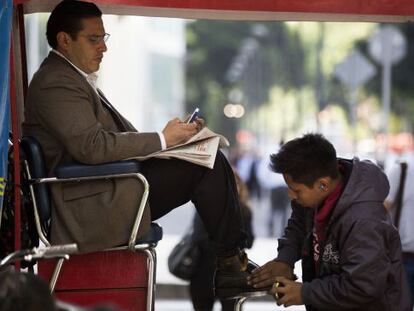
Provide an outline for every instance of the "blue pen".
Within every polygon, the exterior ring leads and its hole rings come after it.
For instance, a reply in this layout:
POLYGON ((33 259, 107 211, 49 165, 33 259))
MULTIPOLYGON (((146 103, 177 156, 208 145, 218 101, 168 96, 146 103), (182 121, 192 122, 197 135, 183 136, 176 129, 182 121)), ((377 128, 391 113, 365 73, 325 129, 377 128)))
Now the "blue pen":
POLYGON ((198 116, 199 110, 199 108, 196 108, 192 114, 187 122, 187 124, 188 124, 195 121, 198 116))

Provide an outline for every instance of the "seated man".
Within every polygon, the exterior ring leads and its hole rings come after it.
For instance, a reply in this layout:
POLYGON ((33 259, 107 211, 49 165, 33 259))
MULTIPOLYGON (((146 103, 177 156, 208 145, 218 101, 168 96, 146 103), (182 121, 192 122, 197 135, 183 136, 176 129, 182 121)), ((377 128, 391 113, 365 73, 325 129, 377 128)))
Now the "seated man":
POLYGON ((286 228, 284 236, 279 240, 278 254, 277 258, 256 269, 249 278, 249 283, 258 287, 274 285, 271 290, 279 304, 287 306, 305 304, 308 310, 359 310, 363 311, 410 310, 409 292, 403 272, 401 253, 401 245, 398 233, 393 226, 383 205, 384 200, 389 190, 388 180, 380 168, 367 161, 337 159, 334 147, 322 135, 309 134, 284 144, 279 152, 271 156, 271 165, 274 172, 282 174, 289 189, 289 195, 292 200, 292 215, 286 228), (302 259, 302 269, 303 283, 293 281, 293 269, 295 262, 302 259))
MULTIPOLYGON (((47 38, 52 50, 33 77, 28 90, 23 129, 24 135, 34 136, 42 146, 48 171, 52 174, 56 165, 71 163, 76 161, 87 164, 99 164, 148 154, 186 141, 200 130, 203 125, 203 119, 187 124, 177 118, 169 121, 161 133, 140 133, 123 117, 114 108, 95 85, 97 71, 107 48, 105 42, 108 36, 105 31, 100 10, 95 4, 81 1, 66 0, 58 4, 52 12, 47 23, 47 38)), ((223 288, 228 295, 249 289, 246 282, 247 259, 242 250, 245 238, 242 232, 242 222, 235 182, 232 170, 223 154, 218 151, 213 170, 178 160, 153 159, 142 162, 142 172, 150 184, 149 205, 144 214, 139 233, 140 236, 147 230, 151 220, 156 220, 173 209, 191 200, 199 213, 211 238, 218 245, 217 278, 217 294, 223 288)), ((136 179, 124 179, 58 184, 52 185, 53 205, 51 227, 51 240, 53 244, 77 243, 81 252, 88 252, 125 244, 128 240, 143 188, 136 179)))

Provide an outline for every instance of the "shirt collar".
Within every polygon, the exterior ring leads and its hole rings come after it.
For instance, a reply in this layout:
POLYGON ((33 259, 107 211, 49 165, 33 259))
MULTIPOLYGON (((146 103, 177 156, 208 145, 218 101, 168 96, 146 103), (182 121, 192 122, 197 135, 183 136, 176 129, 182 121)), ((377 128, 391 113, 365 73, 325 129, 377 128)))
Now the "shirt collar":
POLYGON ((96 90, 97 88, 97 81, 98 77, 97 72, 92 72, 94 73, 88 74, 86 73, 75 65, 66 57, 61 53, 58 51, 54 49, 52 49, 52 53, 53 52, 64 59, 68 62, 69 62, 71 66, 72 66, 84 77, 85 77, 89 84, 96 90))

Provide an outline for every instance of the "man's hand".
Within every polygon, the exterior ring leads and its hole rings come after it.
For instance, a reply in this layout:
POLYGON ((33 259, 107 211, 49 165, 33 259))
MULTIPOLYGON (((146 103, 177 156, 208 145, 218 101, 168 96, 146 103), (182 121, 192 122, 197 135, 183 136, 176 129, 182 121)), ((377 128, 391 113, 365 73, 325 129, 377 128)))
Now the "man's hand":
MULTIPOLYGON (((205 126, 205 122, 203 118, 202 120, 198 115, 192 123, 193 123, 195 122, 197 125, 198 132, 199 131, 205 126)), ((189 119, 192 116, 189 114, 185 117, 185 121, 183 122, 187 123, 189 119)))
POLYGON ((273 286, 270 291, 274 296, 278 305, 283 305, 287 307, 294 305, 301 305, 303 304, 301 295, 302 283, 298 282, 295 282, 284 277, 277 277, 276 280, 280 285, 276 287, 273 286))
POLYGON ((205 122, 204 119, 203 119, 199 117, 198 116, 194 122, 197 124, 197 131, 199 131, 205 126, 205 122))
POLYGON ((248 277, 248 284, 254 287, 258 288, 271 286, 276 282, 276 278, 281 276, 291 280, 293 280, 294 276, 292 267, 286 263, 272 260, 268 262, 264 265, 254 270, 253 270, 252 274, 248 277))
POLYGON ((162 131, 165 138, 167 147, 171 147, 181 143, 183 143, 189 139, 197 133, 202 127, 204 123, 204 120, 198 119, 194 122, 187 124, 183 122, 180 119, 177 118, 170 120, 162 131))

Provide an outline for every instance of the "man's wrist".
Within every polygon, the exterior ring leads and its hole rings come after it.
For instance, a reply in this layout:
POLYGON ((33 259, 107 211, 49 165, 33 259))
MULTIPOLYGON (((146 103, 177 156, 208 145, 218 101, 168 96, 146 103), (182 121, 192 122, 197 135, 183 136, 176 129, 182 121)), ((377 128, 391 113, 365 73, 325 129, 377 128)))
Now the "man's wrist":
POLYGON ((164 150, 168 147, 167 146, 164 134, 161 132, 157 132, 157 133, 159 137, 161 146, 161 150, 164 150))

